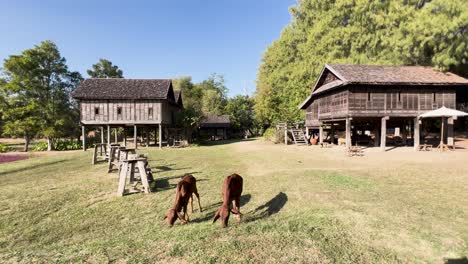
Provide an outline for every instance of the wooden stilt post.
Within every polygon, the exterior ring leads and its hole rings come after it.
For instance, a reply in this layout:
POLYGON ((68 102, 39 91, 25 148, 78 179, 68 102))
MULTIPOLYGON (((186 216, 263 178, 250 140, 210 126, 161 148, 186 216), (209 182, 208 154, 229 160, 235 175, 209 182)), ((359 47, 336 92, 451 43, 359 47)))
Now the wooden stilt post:
POLYGON ((451 117, 447 119, 447 145, 452 148, 455 149, 454 131, 454 122, 455 118, 451 117))
POLYGON ((322 144, 323 142, 324 133, 323 132, 323 125, 325 124, 321 123, 320 122, 319 129, 319 143, 322 144))
POLYGON ((124 134, 123 133, 124 140, 124 147, 127 147, 127 128, 125 127, 123 128, 124 132, 123 130, 124 134))
POLYGON ((334 122, 331 122, 331 130, 330 128, 331 136, 331 144, 334 144, 335 133, 334 126, 334 122))
POLYGON ((158 133, 159 141, 159 148, 162 148, 162 124, 159 124, 159 129, 158 133))
POLYGON ((86 151, 86 138, 85 127, 86 126, 82 125, 82 143, 83 151, 86 151))
POLYGON ((111 132, 109 124, 107 127, 107 144, 110 145, 111 143, 111 138, 110 140, 111 136, 111 132))
POLYGON ((113 143, 118 143, 118 128, 115 128, 114 130, 115 136, 114 134, 115 139, 114 140, 115 142, 113 143))
POLYGON ((380 137, 381 142, 380 146, 382 151, 385 151, 386 147, 386 133, 387 129, 386 125, 387 121, 389 118, 390 117, 386 116, 381 119, 381 139, 380 137))
POLYGON ((101 126, 100 128, 101 134, 101 144, 102 144, 106 143, 104 141, 104 127, 101 126))
POLYGON ((420 128, 419 119, 416 117, 414 120, 414 134, 413 138, 414 144, 414 150, 417 151, 419 150, 420 140, 420 128))
POLYGON ((347 117, 345 121, 346 122, 345 127, 346 125, 346 147, 348 148, 352 146, 351 135, 351 118, 347 117))
POLYGON ((146 147, 148 148, 150 144, 150 137, 149 128, 147 127, 145 127, 146 141, 146 147))
POLYGON ((137 127, 138 126, 134 125, 134 141, 135 149, 139 148, 138 147, 137 140, 137 127))
POLYGON ((376 128, 374 130, 374 147, 378 147, 380 142, 380 135, 379 130, 380 129, 376 128))

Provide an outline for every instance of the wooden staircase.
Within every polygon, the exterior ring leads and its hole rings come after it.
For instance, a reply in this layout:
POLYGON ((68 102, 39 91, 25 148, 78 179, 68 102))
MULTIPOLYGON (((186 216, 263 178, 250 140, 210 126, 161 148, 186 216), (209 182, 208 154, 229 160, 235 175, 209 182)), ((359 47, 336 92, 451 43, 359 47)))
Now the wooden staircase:
POLYGON ((293 140, 296 145, 307 145, 307 140, 305 136, 303 131, 300 129, 290 129, 290 133, 292 134, 293 140))

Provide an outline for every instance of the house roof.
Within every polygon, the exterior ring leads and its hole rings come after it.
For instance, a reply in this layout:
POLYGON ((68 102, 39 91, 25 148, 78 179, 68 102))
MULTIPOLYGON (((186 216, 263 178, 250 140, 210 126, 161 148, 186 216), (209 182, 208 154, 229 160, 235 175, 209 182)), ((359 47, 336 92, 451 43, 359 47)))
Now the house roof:
POLYGON ((229 115, 216 115, 210 114, 204 116, 201 122, 201 127, 229 127, 230 125, 230 119, 229 115))
POLYGON ((170 99, 175 101, 174 94, 172 87, 172 81, 169 79, 134 79, 112 78, 91 78, 83 80, 78 88, 72 94, 73 98, 78 99, 170 99))
POLYGON ((468 79, 449 72, 441 72, 431 67, 419 66, 389 66, 367 65, 331 64, 326 64, 323 69, 313 88, 310 96, 300 105, 300 109, 305 109, 312 101, 314 96, 326 92, 330 90, 350 84, 375 85, 446 85, 453 85, 457 86, 462 85, 468 85, 468 79), (324 76, 328 73, 333 74, 337 79, 322 85, 324 76))
POLYGON ((338 78, 347 83, 372 84, 430 84, 437 85, 468 84, 468 80, 455 74, 448 72, 441 72, 431 67, 419 66, 388 66, 366 65, 327 64, 325 67, 335 74, 338 78))

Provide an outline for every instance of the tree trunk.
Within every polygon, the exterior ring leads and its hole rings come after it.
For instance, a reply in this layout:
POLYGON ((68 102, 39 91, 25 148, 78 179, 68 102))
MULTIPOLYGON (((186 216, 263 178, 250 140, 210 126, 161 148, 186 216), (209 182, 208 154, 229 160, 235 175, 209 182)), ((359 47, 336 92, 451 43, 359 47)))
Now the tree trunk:
POLYGON ((24 152, 28 152, 29 148, 30 140, 29 136, 24 136, 25 142, 24 148, 23 150, 24 152))
POLYGON ((52 151, 53 149, 53 142, 52 138, 48 137, 47 136, 47 140, 48 146, 47 151, 52 151))

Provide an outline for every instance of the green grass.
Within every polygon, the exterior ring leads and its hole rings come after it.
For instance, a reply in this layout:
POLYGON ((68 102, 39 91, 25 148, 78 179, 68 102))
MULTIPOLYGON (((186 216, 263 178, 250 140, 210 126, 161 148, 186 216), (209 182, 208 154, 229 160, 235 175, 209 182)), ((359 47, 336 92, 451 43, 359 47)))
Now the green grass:
POLYGON ((400 162, 386 162, 387 154, 377 153, 361 158, 346 158, 342 152, 312 148, 301 148, 267 144, 261 141, 251 141, 181 149, 142 149, 141 153, 147 153, 156 178, 156 192, 147 195, 139 194, 116 197, 117 183, 116 173, 106 174, 106 164, 91 166, 91 152, 63 152, 0 165, 0 262, 94 262, 130 262, 251 263, 409 263, 443 263, 446 258, 458 259, 468 255, 468 203, 466 165, 462 161, 467 158, 458 153, 446 160, 410 161, 402 156, 400 162), (191 222, 185 226, 178 223, 171 229, 162 222, 164 215, 173 202, 176 182, 183 173, 191 173, 196 177, 204 211, 190 214, 191 222), (212 224, 211 219, 221 201, 221 187, 224 177, 235 171, 244 177, 244 188, 241 211, 244 215, 242 222, 237 224, 232 218, 228 228, 220 229, 220 223, 212 224))

